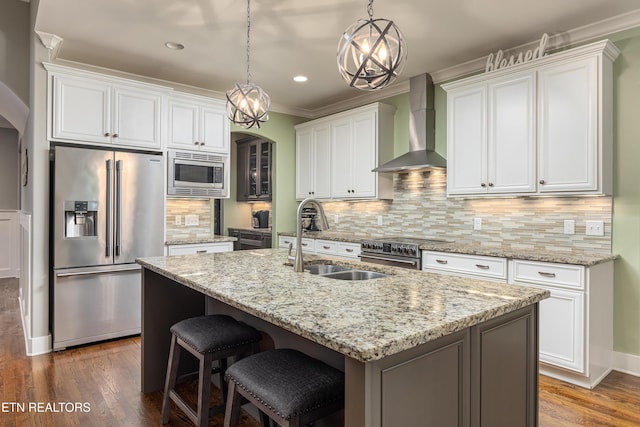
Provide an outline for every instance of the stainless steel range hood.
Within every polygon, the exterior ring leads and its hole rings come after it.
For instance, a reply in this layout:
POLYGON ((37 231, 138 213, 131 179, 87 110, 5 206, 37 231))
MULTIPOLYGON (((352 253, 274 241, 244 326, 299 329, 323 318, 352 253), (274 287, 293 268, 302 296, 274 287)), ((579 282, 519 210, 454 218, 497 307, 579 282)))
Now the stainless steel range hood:
POLYGON ((446 168, 446 159, 435 152, 435 121, 434 98, 434 90, 433 79, 427 73, 410 78, 410 105, 409 128, 409 139, 410 151, 372 170, 376 172, 407 172, 417 170, 427 170, 435 168, 446 168))

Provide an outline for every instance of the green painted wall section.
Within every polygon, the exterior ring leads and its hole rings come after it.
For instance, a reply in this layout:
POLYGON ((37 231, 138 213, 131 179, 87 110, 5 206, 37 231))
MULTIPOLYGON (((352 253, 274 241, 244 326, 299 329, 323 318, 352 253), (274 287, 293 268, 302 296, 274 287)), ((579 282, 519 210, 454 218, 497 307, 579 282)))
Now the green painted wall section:
MULTIPOLYGON (((290 231, 295 229, 295 215, 297 207, 295 196, 295 131, 294 126, 309 119, 279 113, 271 112, 269 120, 258 129, 253 129, 248 130, 232 125, 231 130, 232 139, 231 146, 231 197, 224 200, 224 221, 225 233, 227 227, 248 227, 250 218, 250 207, 248 203, 242 202, 236 202, 236 145, 234 141, 248 135, 258 136, 274 143, 273 150, 272 178, 273 182, 272 221, 274 236, 280 231, 290 231)), ((277 244, 276 238, 273 244, 277 244)))
POLYGON ((614 319, 614 349, 619 352, 640 355, 640 170, 637 165, 640 158, 640 128, 638 124, 640 109, 640 36, 617 41, 616 45, 622 52, 614 64, 614 187, 612 233, 612 252, 621 255, 615 264, 614 319))

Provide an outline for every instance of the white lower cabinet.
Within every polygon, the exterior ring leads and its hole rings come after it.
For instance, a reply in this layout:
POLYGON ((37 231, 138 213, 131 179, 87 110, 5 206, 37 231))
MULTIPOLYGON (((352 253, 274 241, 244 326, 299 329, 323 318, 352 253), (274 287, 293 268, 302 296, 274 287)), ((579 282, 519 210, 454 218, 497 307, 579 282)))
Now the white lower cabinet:
POLYGON ((503 258, 475 255, 471 255, 430 251, 422 251, 422 269, 426 271, 476 277, 486 279, 490 279, 503 282, 507 281, 507 260, 503 258))
POLYGON ((221 242, 217 243, 190 244, 178 245, 168 245, 168 256, 178 255, 197 254, 209 253, 228 252, 233 251, 233 242, 221 242))
POLYGON ((518 260, 511 260, 509 268, 509 283, 520 285, 537 287, 549 290, 551 297, 540 302, 539 329, 539 355, 541 373, 588 388, 593 388, 610 372, 613 347, 613 262, 607 262, 588 267, 583 266, 518 260))
MULTIPOLYGON (((311 253, 321 255, 327 255, 353 259, 357 259, 360 254, 361 245, 357 243, 332 241, 330 240, 306 238, 302 238, 303 253, 311 253)), ((296 238, 287 236, 279 236, 279 248, 288 248, 290 243, 291 243, 294 250, 296 247, 296 238)))

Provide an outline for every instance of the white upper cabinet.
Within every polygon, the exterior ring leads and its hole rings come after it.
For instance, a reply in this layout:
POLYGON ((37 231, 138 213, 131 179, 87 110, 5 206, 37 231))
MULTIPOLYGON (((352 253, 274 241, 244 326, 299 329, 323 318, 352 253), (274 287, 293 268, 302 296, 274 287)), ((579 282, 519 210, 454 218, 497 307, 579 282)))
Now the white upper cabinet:
POLYGON ((229 122, 226 116, 225 102, 221 100, 183 94, 170 96, 168 102, 168 139, 167 144, 169 148, 193 150, 228 154, 229 150, 230 133, 229 122))
POLYGON ((392 190, 393 178, 392 174, 380 174, 371 170, 393 157, 393 116, 396 108, 383 104, 377 103, 309 122, 296 126, 297 139, 296 170, 296 195, 298 199, 308 197, 342 199, 363 199, 392 198, 392 190))
POLYGON ((312 197, 322 199, 327 199, 331 197, 330 162, 331 161, 330 154, 331 150, 330 137, 331 130, 329 124, 325 124, 312 127, 308 127, 298 131, 296 137, 296 198, 300 200, 305 198, 312 197))
POLYGON ((575 191, 573 190, 594 191, 598 190, 598 160, 600 156, 598 152, 598 119, 599 115, 598 94, 598 57, 593 57, 578 61, 571 61, 541 69, 538 73, 540 85, 539 92, 539 142, 538 147, 540 192, 575 191))
POLYGON ((55 141, 69 141, 115 145, 135 148, 162 149, 161 125, 162 109, 162 97, 168 88, 131 81, 47 64, 47 68, 50 72, 49 93, 50 104, 49 138, 55 141))
POLYGON ((447 95, 448 110, 447 121, 447 191, 450 196, 462 195, 611 194, 612 158, 612 64, 620 52, 606 40, 581 47, 546 56, 537 60, 443 85, 447 95))

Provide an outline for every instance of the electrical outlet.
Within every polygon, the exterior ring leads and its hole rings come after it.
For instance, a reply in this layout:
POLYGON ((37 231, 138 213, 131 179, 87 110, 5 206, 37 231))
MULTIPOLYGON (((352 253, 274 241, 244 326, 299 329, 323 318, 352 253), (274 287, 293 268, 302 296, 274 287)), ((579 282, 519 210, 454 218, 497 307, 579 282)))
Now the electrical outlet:
POLYGON ((604 222, 602 221, 586 221, 586 235, 597 236, 604 236, 604 222))
POLYGON ((199 216, 197 215, 185 215, 185 225, 188 226, 198 226, 199 224, 199 216))
POLYGON ((174 220, 174 225, 181 225, 182 223, 182 219, 181 215, 175 215, 174 220))
POLYGON ((564 224, 563 233, 566 234, 571 235, 575 234, 575 220, 564 220, 564 224))
POLYGON ((377 223, 379 226, 383 225, 383 217, 382 215, 378 215, 377 219, 377 223))
POLYGON ((339 222, 339 216, 338 214, 334 214, 334 223, 337 225, 339 222))
POLYGON ((474 218, 473 223, 473 229, 477 231, 482 230, 482 218, 474 218))

